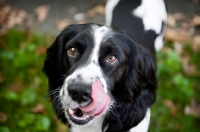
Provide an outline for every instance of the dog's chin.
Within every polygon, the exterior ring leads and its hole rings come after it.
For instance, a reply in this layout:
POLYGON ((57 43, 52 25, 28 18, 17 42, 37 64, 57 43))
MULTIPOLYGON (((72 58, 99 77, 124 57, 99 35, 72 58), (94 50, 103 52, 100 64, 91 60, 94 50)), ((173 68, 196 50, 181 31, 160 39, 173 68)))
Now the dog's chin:
POLYGON ((80 125, 78 126, 82 125, 80 126, 86 125, 92 120, 93 120, 94 117, 92 116, 90 116, 83 112, 79 109, 78 108, 73 110, 71 109, 66 110, 66 113, 69 118, 70 121, 75 125, 80 125))

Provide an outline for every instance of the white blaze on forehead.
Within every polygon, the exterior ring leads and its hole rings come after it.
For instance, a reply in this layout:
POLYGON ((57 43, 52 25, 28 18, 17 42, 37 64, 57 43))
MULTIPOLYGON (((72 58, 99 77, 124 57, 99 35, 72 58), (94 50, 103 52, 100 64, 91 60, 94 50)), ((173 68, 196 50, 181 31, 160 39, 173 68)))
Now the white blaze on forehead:
POLYGON ((95 70, 90 71, 93 72, 90 74, 97 74, 97 75, 102 83, 103 85, 104 90, 107 94, 107 84, 105 78, 104 79, 102 71, 99 65, 96 65, 100 62, 98 62, 99 58, 99 56, 101 44, 106 35, 108 35, 108 33, 110 29, 108 27, 104 26, 99 27, 95 26, 93 27, 94 31, 93 33, 94 41, 94 47, 92 53, 91 52, 90 62, 88 66, 92 67, 90 68, 95 70))
POLYGON ((99 54, 100 47, 101 43, 102 42, 104 37, 106 36, 108 31, 109 31, 109 28, 105 26, 101 26, 103 27, 96 28, 94 31, 94 47, 91 58, 91 61, 95 61, 98 62, 99 54))

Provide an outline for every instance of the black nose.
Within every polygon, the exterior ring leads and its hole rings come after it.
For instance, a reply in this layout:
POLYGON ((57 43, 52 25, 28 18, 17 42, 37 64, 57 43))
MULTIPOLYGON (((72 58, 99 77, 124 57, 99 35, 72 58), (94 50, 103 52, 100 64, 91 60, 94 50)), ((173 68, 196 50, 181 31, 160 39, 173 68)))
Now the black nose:
POLYGON ((75 84, 70 84, 68 87, 68 92, 71 97, 73 100, 78 102, 79 103, 86 102, 90 102, 92 100, 91 95, 91 85, 81 84, 73 83, 75 84))

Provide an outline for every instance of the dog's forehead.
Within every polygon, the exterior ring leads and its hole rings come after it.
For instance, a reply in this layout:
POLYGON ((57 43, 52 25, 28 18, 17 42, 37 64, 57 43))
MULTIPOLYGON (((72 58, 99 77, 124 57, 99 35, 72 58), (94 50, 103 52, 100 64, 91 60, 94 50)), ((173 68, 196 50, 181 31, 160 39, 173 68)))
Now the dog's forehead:
POLYGON ((91 60, 92 62, 96 62, 98 60, 98 56, 102 42, 102 41, 106 41, 105 40, 109 35, 109 33, 110 35, 112 31, 109 27, 105 26, 101 26, 101 27, 94 26, 93 29, 94 44, 94 48, 92 53, 91 56, 91 60))

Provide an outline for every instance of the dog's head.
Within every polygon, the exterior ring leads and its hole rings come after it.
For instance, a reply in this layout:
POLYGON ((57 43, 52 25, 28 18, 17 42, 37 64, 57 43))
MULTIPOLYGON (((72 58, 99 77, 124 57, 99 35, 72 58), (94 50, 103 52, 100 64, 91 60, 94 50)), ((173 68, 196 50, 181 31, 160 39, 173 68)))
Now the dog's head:
POLYGON ((108 27, 94 24, 83 24, 81 25, 73 25, 69 26, 58 36, 53 44, 47 49, 47 56, 44 65, 44 71, 48 77, 49 85, 49 94, 52 100, 53 107, 58 116, 64 123, 68 123, 74 125, 84 126, 92 122, 100 116, 108 130, 118 130, 127 129, 138 124, 143 118, 147 109, 155 102, 156 84, 156 77, 154 63, 149 54, 146 50, 136 43, 132 37, 126 33, 122 31, 108 27))

